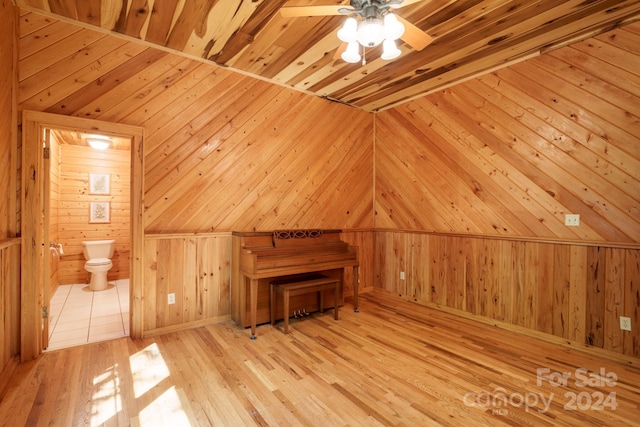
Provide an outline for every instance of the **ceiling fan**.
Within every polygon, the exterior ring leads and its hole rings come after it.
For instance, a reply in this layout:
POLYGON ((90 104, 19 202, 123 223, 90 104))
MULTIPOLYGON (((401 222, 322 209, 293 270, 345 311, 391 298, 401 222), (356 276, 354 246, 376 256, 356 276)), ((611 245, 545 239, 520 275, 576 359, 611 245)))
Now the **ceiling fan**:
POLYGON ((338 33, 338 38, 344 43, 335 54, 347 62, 359 62, 364 55, 365 48, 370 48, 383 44, 382 59, 389 60, 399 56, 401 52, 395 44, 395 40, 400 39, 419 52, 432 42, 433 38, 413 24, 394 14, 391 10, 401 8, 423 0, 350 0, 349 5, 283 6, 280 11, 283 17, 350 15, 338 33))

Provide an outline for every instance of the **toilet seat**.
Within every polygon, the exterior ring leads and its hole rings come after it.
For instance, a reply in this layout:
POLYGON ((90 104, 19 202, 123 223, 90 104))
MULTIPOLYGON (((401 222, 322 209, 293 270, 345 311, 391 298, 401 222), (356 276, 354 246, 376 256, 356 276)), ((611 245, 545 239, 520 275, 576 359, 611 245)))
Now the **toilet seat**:
POLYGON ((88 266, 99 266, 108 265, 112 263, 112 260, 108 258, 97 258, 87 261, 86 264, 88 266))

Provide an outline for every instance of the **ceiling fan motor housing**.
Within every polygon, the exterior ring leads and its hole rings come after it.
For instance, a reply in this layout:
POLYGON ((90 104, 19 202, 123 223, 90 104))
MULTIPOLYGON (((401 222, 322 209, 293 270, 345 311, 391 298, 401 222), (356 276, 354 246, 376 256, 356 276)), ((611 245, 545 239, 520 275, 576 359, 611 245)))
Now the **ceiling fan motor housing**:
POLYGON ((403 0, 390 0, 386 1, 380 0, 350 0, 350 6, 355 10, 350 10, 345 8, 343 13, 355 13, 359 15, 364 19, 373 17, 374 16, 381 18, 389 9, 393 5, 400 5, 403 0))

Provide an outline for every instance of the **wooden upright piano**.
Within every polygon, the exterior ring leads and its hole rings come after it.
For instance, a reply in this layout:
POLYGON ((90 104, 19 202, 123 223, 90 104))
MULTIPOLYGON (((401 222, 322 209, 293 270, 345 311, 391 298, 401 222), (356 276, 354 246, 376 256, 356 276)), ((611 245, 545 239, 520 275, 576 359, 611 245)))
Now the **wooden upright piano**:
MULTIPOLYGON (((353 297, 354 311, 358 310, 358 254, 357 247, 352 246, 340 239, 340 230, 284 230, 271 232, 233 233, 232 280, 231 290, 232 320, 242 327, 251 327, 251 338, 255 340, 256 324, 270 323, 269 283, 274 280, 312 273, 321 273, 326 276, 339 278, 341 282, 340 300, 342 303, 344 285, 350 277, 353 288, 353 297)), ((313 304, 312 302, 298 301, 299 304, 313 304)))

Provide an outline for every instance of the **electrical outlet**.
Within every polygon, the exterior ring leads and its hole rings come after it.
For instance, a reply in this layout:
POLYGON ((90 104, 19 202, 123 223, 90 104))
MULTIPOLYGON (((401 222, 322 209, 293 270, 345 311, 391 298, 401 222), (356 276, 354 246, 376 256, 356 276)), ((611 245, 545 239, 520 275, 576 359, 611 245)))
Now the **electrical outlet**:
POLYGON ((580 224, 580 215, 578 214, 566 214, 565 217, 565 225, 568 226, 579 226, 580 224))
POLYGON ((171 305, 171 304, 175 304, 175 293, 171 293, 169 294, 168 295, 168 304, 171 305))
POLYGON ((405 280, 405 273, 406 272, 402 271, 400 273, 400 280, 405 280))
POLYGON ((620 316, 620 329, 623 330, 627 331, 631 331, 631 319, 628 317, 620 316))

